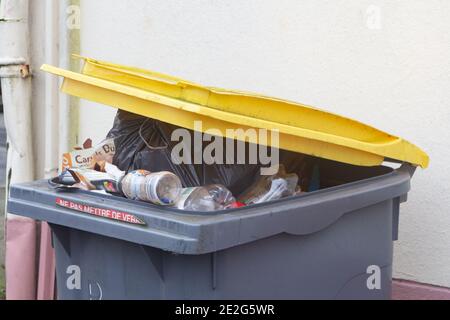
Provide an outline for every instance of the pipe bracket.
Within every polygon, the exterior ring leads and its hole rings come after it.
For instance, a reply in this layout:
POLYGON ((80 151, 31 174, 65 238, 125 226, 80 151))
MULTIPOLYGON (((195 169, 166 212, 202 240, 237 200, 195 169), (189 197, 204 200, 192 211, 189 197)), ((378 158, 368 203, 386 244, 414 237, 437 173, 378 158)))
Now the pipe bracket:
POLYGON ((33 74, 31 74, 30 65, 28 64, 2 64, 0 59, 0 78, 22 78, 24 79, 29 77, 33 74))

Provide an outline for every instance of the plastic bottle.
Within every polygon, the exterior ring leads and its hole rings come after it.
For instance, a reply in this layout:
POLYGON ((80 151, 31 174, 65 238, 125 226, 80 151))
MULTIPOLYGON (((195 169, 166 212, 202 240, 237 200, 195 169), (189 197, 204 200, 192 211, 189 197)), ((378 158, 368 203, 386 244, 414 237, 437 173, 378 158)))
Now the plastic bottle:
POLYGON ((239 201, 247 205, 257 204, 280 199, 285 197, 294 195, 298 189, 298 184, 299 178, 297 174, 287 174, 285 170, 284 166, 280 166, 280 170, 276 175, 270 176, 263 176, 245 192, 239 197, 239 201))
POLYGON ((236 201, 231 192, 224 186, 218 184, 201 187, 183 189, 176 205, 178 209, 183 210, 199 212, 209 212, 223 210, 231 207, 236 201))
POLYGON ((182 185, 180 179, 174 174, 170 172, 165 172, 153 173, 143 170, 137 170, 139 171, 134 171, 126 175, 120 182, 120 188, 123 194, 129 199, 150 202, 157 205, 168 206, 174 205, 180 194, 182 189, 182 185))

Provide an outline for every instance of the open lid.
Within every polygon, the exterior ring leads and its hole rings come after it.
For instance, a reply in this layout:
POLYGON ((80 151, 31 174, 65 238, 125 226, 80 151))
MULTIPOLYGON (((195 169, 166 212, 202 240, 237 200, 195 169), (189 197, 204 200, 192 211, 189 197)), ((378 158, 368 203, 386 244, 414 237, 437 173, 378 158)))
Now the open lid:
MULTIPOLYGON (((82 58, 85 62, 83 73, 77 73, 46 65, 42 65, 42 70, 64 77, 62 91, 68 94, 124 110, 161 121, 189 129, 223 137, 253 142, 249 136, 236 135, 236 130, 263 129, 279 131, 279 148, 346 163, 363 166, 376 166, 387 160, 409 163, 424 168, 428 167, 429 159, 426 153, 414 145, 400 138, 388 134, 356 121, 301 104, 255 94, 202 86, 188 81, 146 70, 102 62, 87 58, 82 58)), ((267 142, 257 141, 261 144, 272 145, 269 138, 267 142)))

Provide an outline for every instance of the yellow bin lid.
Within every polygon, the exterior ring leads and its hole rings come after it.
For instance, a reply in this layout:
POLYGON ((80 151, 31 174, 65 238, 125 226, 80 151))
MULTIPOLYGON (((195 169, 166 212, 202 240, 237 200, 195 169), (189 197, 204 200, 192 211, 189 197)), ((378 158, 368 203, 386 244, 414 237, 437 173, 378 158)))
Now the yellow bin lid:
MULTIPOLYGON (((46 65, 42 65, 42 70, 64 77, 62 89, 65 93, 175 125, 186 128, 233 139, 241 139, 235 135, 235 130, 247 130, 253 128, 279 131, 279 148, 346 163, 363 166, 376 166, 389 159, 408 163, 426 168, 430 162, 426 153, 416 146, 404 140, 353 120, 301 104, 250 93, 207 87, 174 77, 146 70, 103 62, 83 57, 85 62, 83 73, 77 73, 46 65), (201 121, 201 126, 196 125, 201 121)), ((270 140, 262 144, 272 145, 270 140)), ((242 139, 248 141, 248 136, 242 139)))

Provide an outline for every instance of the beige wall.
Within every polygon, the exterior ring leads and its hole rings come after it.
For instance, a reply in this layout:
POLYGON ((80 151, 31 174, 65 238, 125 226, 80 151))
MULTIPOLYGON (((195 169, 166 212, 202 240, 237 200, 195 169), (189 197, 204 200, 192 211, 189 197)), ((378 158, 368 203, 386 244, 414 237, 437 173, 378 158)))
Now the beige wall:
MULTIPOLYGON (((408 203, 403 205, 400 226, 400 238, 395 249, 395 276, 403 278, 450 287, 450 195, 448 161, 450 157, 449 140, 450 107, 450 0, 407 0, 392 1, 366 0, 306 1, 288 0, 276 1, 264 0, 238 1, 200 0, 194 1, 172 0, 165 1, 81 0, 81 53, 90 57, 143 67, 179 76, 204 84, 259 92, 301 102, 354 118, 410 140, 425 149, 431 155, 431 168, 425 171, 419 169, 413 181, 413 187, 408 203)), ((80 140, 90 137, 99 142, 111 126, 114 113, 114 109, 82 101, 79 128, 80 140)))

